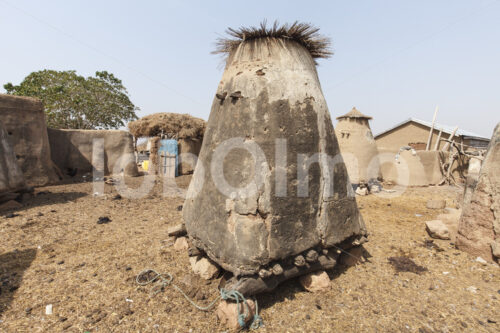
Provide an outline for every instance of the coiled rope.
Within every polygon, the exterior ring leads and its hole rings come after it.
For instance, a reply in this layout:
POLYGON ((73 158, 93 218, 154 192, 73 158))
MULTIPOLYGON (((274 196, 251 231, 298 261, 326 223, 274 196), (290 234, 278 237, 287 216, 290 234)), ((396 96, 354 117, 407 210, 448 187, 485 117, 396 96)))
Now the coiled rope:
MULTIPOLYGON (((241 293, 236 290, 227 290, 223 288, 220 289, 220 294, 211 302, 206 306, 201 306, 197 304, 179 287, 173 283, 173 277, 170 273, 161 274, 152 269, 145 269, 136 276, 136 283, 140 286, 144 286, 158 282, 152 289, 152 294, 153 296, 165 290, 166 287, 171 286, 181 294, 192 305, 199 310, 203 311, 207 311, 214 307, 214 306, 219 299, 235 301, 237 306, 237 320, 241 328, 245 327, 245 320, 249 314, 249 307, 246 299, 241 293), (241 312, 241 308, 244 308, 244 313, 241 312), (151 272, 153 276, 150 278, 151 272), (243 306, 239 306, 241 302, 243 306)), ((255 302, 256 310, 252 321, 249 327, 253 330, 257 329, 263 325, 263 321, 258 312, 258 304, 256 299, 255 302)))

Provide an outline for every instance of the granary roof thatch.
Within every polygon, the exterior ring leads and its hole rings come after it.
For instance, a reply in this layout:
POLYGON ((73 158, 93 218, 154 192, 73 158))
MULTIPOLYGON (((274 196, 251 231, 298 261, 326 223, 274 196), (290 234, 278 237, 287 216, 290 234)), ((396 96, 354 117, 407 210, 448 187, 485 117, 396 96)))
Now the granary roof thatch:
POLYGON ((206 123, 203 119, 193 117, 187 114, 167 113, 156 113, 144 117, 136 121, 132 121, 128 125, 131 134, 137 138, 140 137, 150 137, 159 136, 162 134, 169 138, 181 139, 190 138, 202 138, 204 134, 206 123))
POLYGON ((307 23, 300 23, 296 21, 292 24, 286 24, 280 25, 276 20, 272 27, 268 28, 265 20, 257 27, 241 27, 237 29, 229 28, 225 32, 231 37, 227 38, 219 38, 216 43, 216 50, 212 53, 219 54, 229 54, 237 48, 242 43, 246 41, 262 38, 270 38, 292 40, 304 46, 310 53, 313 58, 328 58, 333 54, 330 49, 331 42, 329 38, 323 36, 318 33, 319 29, 307 23))
POLYGON ((368 119, 368 120, 372 119, 372 117, 364 115, 354 107, 353 107, 351 111, 350 111, 344 115, 340 116, 336 118, 338 120, 347 118, 351 118, 368 119))

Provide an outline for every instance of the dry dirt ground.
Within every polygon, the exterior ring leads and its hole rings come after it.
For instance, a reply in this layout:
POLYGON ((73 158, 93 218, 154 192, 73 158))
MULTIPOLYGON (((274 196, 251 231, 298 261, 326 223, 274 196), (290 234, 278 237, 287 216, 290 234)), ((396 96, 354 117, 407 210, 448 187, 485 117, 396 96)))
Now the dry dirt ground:
MULTIPOLYGON (((199 303, 206 304, 217 295, 218 281, 205 282, 191 275, 187 254, 174 251, 166 229, 182 221, 179 207, 184 201, 180 198, 164 197, 160 194, 162 185, 157 183, 154 192, 142 199, 115 199, 116 191, 112 185, 105 185, 105 196, 95 196, 91 183, 76 183, 36 189, 35 194, 13 218, 0 217, 0 332, 221 332, 226 330, 217 321, 214 311, 202 312, 195 309, 173 288, 152 296, 150 287, 137 287, 135 276, 145 268, 171 273, 178 285, 184 289, 199 303), (97 224, 99 217, 109 217, 110 223, 97 224), (46 307, 51 303, 53 307, 53 315, 46 315, 46 307)), ((426 236, 424 222, 443 212, 424 208, 429 198, 445 198, 451 207, 459 193, 456 189, 444 187, 410 188, 401 196, 391 199, 374 196, 357 197, 371 237, 365 247, 370 256, 366 262, 354 267, 340 267, 329 273, 332 280, 331 289, 321 294, 304 292, 297 279, 280 285, 276 292, 257 296, 265 326, 261 332, 500 332, 500 269, 493 265, 483 265, 467 254, 456 250, 450 241, 433 241, 438 246, 425 246, 426 236), (429 270, 421 274, 396 271, 387 258, 402 255, 409 257, 429 270)), ((179 186, 187 187, 189 176, 178 179, 179 186)), ((133 181, 137 185, 142 178, 133 181)))

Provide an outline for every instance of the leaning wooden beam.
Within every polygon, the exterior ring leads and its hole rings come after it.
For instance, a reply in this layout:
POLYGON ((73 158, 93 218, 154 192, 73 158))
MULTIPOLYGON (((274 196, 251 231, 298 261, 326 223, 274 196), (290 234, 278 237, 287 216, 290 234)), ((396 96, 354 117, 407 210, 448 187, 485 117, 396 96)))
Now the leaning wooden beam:
POLYGON ((452 140, 446 139, 441 140, 446 142, 451 148, 449 155, 448 162, 444 163, 440 161, 440 168, 443 175, 442 180, 437 185, 442 185, 446 183, 449 185, 454 185, 462 189, 462 185, 458 184, 453 175, 453 165, 456 159, 458 164, 462 156, 465 156, 469 158, 474 158, 478 159, 482 161, 484 157, 469 154, 464 151, 464 145, 462 141, 460 144, 452 140), (454 147, 456 151, 452 151, 454 147))
POLYGON ((442 170, 443 172, 443 176, 442 180, 438 183, 439 186, 445 184, 445 183, 448 185, 452 185, 452 181, 455 185, 457 185, 452 176, 451 170, 452 170, 455 159, 459 154, 458 152, 456 153, 450 152, 448 156, 448 162, 443 165, 442 170))
POLYGON ((444 151, 448 151, 450 147, 450 141, 453 141, 453 137, 454 138, 456 133, 458 129, 458 125, 457 127, 455 127, 452 133, 449 137, 448 140, 449 140, 445 145, 442 150, 444 151))
POLYGON ((456 148, 460 155, 462 155, 466 156, 470 158, 474 158, 479 160, 482 161, 484 160, 484 156, 478 156, 466 153, 463 147, 468 145, 463 145, 463 143, 460 144, 460 146, 454 141, 447 139, 443 139, 440 141, 444 141, 451 145, 451 146, 456 148))
POLYGON ((450 152, 449 156, 447 174, 446 172, 446 177, 449 185, 450 184, 451 186, 452 176, 452 172, 454 162, 458 154, 450 152))
POLYGON ((435 110, 431 127, 429 134, 428 141, 427 140, 426 150, 429 150, 431 142, 434 129, 436 119, 438 110, 438 106, 436 106, 435 110))
POLYGON ((434 150, 436 151, 439 150, 440 141, 442 133, 442 128, 441 128, 438 135, 437 140, 435 144, 434 150))

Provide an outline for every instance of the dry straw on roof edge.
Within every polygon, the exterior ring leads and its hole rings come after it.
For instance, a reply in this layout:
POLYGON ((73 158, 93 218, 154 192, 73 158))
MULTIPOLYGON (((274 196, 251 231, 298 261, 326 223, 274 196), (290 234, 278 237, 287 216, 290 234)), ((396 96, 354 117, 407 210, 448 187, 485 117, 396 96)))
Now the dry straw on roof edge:
POLYGON ((226 38, 219 38, 216 43, 216 50, 212 53, 217 54, 229 54, 235 50, 240 44, 246 41, 261 38, 271 38, 292 40, 304 46, 310 53, 313 58, 329 58, 333 53, 330 49, 331 42, 329 38, 325 37, 318 33, 319 29, 308 23, 300 23, 297 21, 292 24, 286 24, 280 25, 276 20, 271 28, 267 28, 265 19, 258 27, 241 27, 237 29, 229 28, 225 32, 232 37, 226 38))
POLYGON ((187 114, 167 113, 156 113, 144 117, 136 121, 132 121, 128 125, 131 134, 137 138, 140 137, 150 137, 159 136, 162 134, 169 138, 179 139, 192 138, 202 138, 204 134, 206 123, 203 119, 193 117, 187 114))
POLYGON ((354 107, 353 106, 352 110, 347 113, 336 118, 338 120, 348 118, 353 118, 366 119, 371 120, 372 118, 373 117, 369 116, 363 114, 358 110, 354 107))

